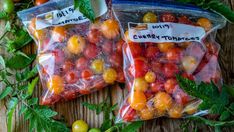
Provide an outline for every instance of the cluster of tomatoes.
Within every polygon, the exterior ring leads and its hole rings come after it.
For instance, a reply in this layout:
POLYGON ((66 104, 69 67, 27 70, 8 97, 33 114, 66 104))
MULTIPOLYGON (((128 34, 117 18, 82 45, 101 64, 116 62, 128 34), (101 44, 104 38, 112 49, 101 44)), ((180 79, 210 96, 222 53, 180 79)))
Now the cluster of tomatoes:
MULTIPOLYGON (((180 88, 176 79, 176 75, 179 74, 191 80, 209 82, 212 80, 217 84, 222 81, 217 59, 219 46, 207 37, 202 44, 197 42, 192 42, 174 43, 170 42, 166 43, 140 43, 132 42, 127 35, 128 35, 128 31, 125 32, 125 37, 127 44, 123 46, 125 61, 124 71, 126 75, 127 85, 130 93, 120 109, 120 118, 127 122, 137 120, 147 120, 166 115, 172 118, 179 118, 183 116, 183 114, 192 114, 196 112, 198 104, 196 99, 191 97, 180 88)), ((208 18, 198 18, 195 23, 186 16, 180 16, 178 17, 170 13, 165 13, 160 16, 160 22, 170 22, 194 25, 203 27, 207 32, 212 28, 212 24, 208 18)), ((154 23, 158 22, 158 18, 153 12, 147 12, 143 18, 143 22, 148 23, 154 23)))
POLYGON ((67 100, 75 98, 79 95, 88 94, 96 90, 101 89, 109 84, 113 84, 115 82, 124 82, 124 75, 122 69, 123 59, 122 50, 122 46, 124 42, 120 37, 120 31, 118 22, 113 19, 101 19, 92 24, 88 22, 80 24, 50 27, 45 29, 39 30, 35 30, 35 17, 30 23, 28 28, 30 32, 38 42, 38 57, 40 72, 42 79, 42 83, 46 89, 41 104, 46 105, 53 104, 62 98, 67 100))

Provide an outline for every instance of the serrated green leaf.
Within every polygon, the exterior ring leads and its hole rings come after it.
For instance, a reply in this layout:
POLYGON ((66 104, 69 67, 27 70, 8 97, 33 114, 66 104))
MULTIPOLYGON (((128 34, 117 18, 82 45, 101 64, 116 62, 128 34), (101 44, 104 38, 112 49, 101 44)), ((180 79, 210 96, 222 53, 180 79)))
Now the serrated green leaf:
POLYGON ((1 19, 5 20, 9 18, 9 15, 4 11, 0 11, 0 19, 1 19))
POLYGON ((25 74, 23 80, 25 81, 32 78, 33 77, 35 77, 38 73, 37 65, 35 66, 34 67, 31 71, 30 71, 26 73, 23 74, 25 74))
POLYGON ((31 110, 27 110, 24 115, 24 120, 30 120, 28 119, 32 118, 33 114, 31 110))
POLYGON ((57 115, 57 112, 54 111, 46 107, 43 107, 35 111, 39 113, 37 114, 40 114, 46 117, 47 118, 53 117, 53 116, 57 115))
POLYGON ((219 120, 221 121, 225 121, 226 120, 230 117, 230 113, 227 111, 223 111, 223 112, 220 116, 219 120))
POLYGON ((28 100, 28 105, 33 105, 38 104, 38 98, 32 98, 28 100))
POLYGON ((0 64, 4 69, 5 67, 5 61, 1 55, 0 56, 0 64))
POLYGON ((8 105, 7 118, 7 131, 10 132, 11 132, 12 126, 12 120, 13 114, 18 103, 18 99, 14 97, 12 98, 11 99, 8 104, 7 107, 8 105))
POLYGON ((138 121, 134 122, 128 125, 122 129, 122 132, 135 132, 143 125, 143 121, 138 121))
POLYGON ((16 55, 12 57, 6 61, 6 66, 11 69, 17 69, 15 70, 20 69, 22 69, 28 66, 29 65, 35 60, 36 56, 35 54, 31 55, 28 55, 28 57, 26 57, 20 54, 16 54, 16 55))
POLYGON ((34 132, 34 128, 35 130, 37 123, 37 121, 34 117, 30 119, 29 126, 29 132, 34 132))
POLYGON ((20 109, 19 114, 20 115, 24 114, 28 109, 27 106, 23 104, 20 109))
POLYGON ((29 34, 25 31, 21 29, 18 33, 19 33, 19 37, 18 35, 14 40, 8 40, 7 45, 8 51, 14 52, 20 49, 28 44, 32 41, 32 39, 29 34))
POLYGON ((91 4, 90 0, 75 0, 75 7, 79 6, 78 7, 79 11, 86 17, 90 19, 92 21, 96 20, 95 19, 95 14, 93 10, 93 8, 91 4))
POLYGON ((12 87, 7 87, 1 92, 0 96, 0 100, 2 100, 3 99, 13 91, 12 87))
POLYGON ((30 97, 33 93, 34 89, 37 84, 39 80, 39 77, 37 77, 33 79, 31 83, 29 83, 27 93, 30 97))

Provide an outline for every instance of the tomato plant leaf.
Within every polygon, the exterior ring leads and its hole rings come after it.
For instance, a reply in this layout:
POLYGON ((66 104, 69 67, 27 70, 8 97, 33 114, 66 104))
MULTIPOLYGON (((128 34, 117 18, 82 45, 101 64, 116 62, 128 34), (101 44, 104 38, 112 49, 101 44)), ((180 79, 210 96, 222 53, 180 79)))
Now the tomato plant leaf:
POLYGON ((220 121, 224 121, 228 119, 230 117, 230 113, 228 111, 224 111, 219 118, 220 121))
POLYGON ((135 132, 143 125, 143 121, 137 121, 132 123, 131 123, 122 129, 122 132, 135 132))
POLYGON ((39 77, 37 77, 33 79, 31 83, 28 84, 28 88, 27 92, 28 96, 31 96, 33 93, 34 89, 37 84, 39 80, 39 77))
POLYGON ((95 19, 95 14, 93 10, 93 8, 91 4, 91 1, 89 0, 76 0, 74 1, 75 9, 78 8, 81 13, 83 13, 84 16, 88 18, 93 22, 95 19))
POLYGON ((11 132, 12 126, 12 120, 13 114, 18 103, 18 98, 13 97, 13 99, 12 97, 8 104, 7 119, 7 131, 10 132, 11 132))
POLYGON ((8 12, 7 14, 5 11, 0 11, 0 19, 1 19, 5 20, 9 18, 8 12))
POLYGON ((3 99, 13 91, 12 87, 7 87, 1 92, 0 96, 0 100, 2 100, 3 99))
POLYGON ((6 66, 11 69, 22 69, 28 66, 29 65, 35 60, 36 56, 35 54, 29 55, 27 57, 21 54, 18 54, 14 55, 14 56, 7 60, 6 61, 6 66))

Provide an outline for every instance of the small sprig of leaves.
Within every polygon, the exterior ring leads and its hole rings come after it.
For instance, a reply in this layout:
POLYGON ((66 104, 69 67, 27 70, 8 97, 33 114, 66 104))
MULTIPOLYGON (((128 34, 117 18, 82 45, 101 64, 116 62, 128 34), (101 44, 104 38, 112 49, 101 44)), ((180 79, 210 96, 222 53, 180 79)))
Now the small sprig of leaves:
POLYGON ((93 22, 95 19, 95 14, 90 0, 74 0, 74 7, 75 9, 79 9, 80 12, 84 14, 84 16, 91 20, 93 22))
POLYGON ((33 98, 33 92, 39 80, 38 75, 37 66, 31 67, 32 62, 35 60, 36 56, 35 54, 27 54, 22 51, 23 47, 30 44, 32 41, 32 39, 28 33, 20 25, 16 16, 16 12, 25 8, 33 6, 32 0, 22 0, 15 5, 15 11, 10 14, 0 10, 0 20, 4 20, 6 22, 3 35, 0 38, 0 46, 2 53, 7 52, 7 55, 0 54, 0 85, 5 87, 1 87, 0 97, 0 101, 5 99, 7 110, 7 131, 10 132, 12 131, 12 121, 16 108, 20 107, 19 115, 23 116, 25 120, 29 121, 29 131, 31 132, 35 131, 42 132, 50 132, 54 131, 59 132, 68 132, 69 130, 65 124, 52 118, 58 114, 48 107, 44 106, 40 106, 38 102, 38 98, 33 98), (15 80, 14 82, 11 80, 15 80))
POLYGON ((143 122, 141 121, 139 121, 127 124, 121 123, 114 124, 116 118, 114 114, 115 113, 113 113, 117 106, 117 104, 116 104, 112 106, 110 100, 110 98, 106 98, 104 101, 98 104, 91 104, 86 102, 82 103, 85 106, 89 109, 95 111, 97 115, 103 112, 104 116, 104 120, 100 128, 101 131, 104 132, 136 132, 143 124, 143 122))
POLYGON ((210 83, 206 83, 202 82, 199 84, 195 84, 197 83, 193 81, 182 77, 178 75, 177 78, 179 85, 182 89, 190 95, 194 97, 198 98, 202 100, 202 102, 199 106, 199 110, 209 110, 210 115, 211 114, 215 114, 219 115, 219 119, 215 120, 210 120, 202 117, 196 116, 192 116, 188 118, 191 119, 197 120, 206 124, 207 125, 215 127, 230 126, 234 126, 234 105, 233 98, 234 96, 232 94, 234 90, 234 88, 226 85, 223 85, 220 92, 218 87, 212 82, 210 83))
POLYGON ((234 11, 232 11, 230 7, 229 7, 219 0, 176 0, 176 1, 184 3, 189 3, 194 4, 198 6, 203 8, 204 9, 208 9, 217 13, 225 17, 229 22, 234 23, 234 11))

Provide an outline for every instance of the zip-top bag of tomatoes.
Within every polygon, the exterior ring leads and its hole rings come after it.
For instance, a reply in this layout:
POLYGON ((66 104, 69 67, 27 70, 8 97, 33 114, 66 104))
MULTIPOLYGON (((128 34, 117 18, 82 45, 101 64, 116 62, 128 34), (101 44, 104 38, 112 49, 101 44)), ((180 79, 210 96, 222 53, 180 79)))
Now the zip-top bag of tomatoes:
POLYGON ((119 110, 119 114, 117 118, 117 122, 127 122, 139 120, 147 120, 163 116, 167 116, 173 118, 179 118, 194 114, 200 115, 208 113, 205 111, 197 111, 197 108, 201 101, 193 97, 191 97, 180 88, 176 79, 177 74, 189 79, 194 80, 198 83, 202 81, 205 82, 209 82, 213 81, 217 86, 222 85, 222 80, 221 73, 217 58, 220 47, 215 41, 216 30, 223 27, 226 23, 226 20, 219 15, 193 7, 163 2, 154 2, 151 0, 142 2, 140 1, 128 1, 120 0, 113 2, 113 11, 121 26, 122 35, 126 42, 123 46, 124 67, 124 71, 126 83, 129 93, 119 110))
POLYGON ((97 18, 94 23, 90 22, 79 10, 75 10, 73 0, 52 0, 47 3, 18 13, 19 16, 30 34, 34 39, 38 47, 38 65, 40 77, 43 88, 43 94, 40 101, 40 104, 45 105, 50 105, 61 100, 69 100, 81 95, 88 94, 106 87, 108 84, 112 84, 116 82, 124 82, 124 75, 122 69, 122 45, 124 41, 121 40, 119 26, 118 22, 112 17, 111 11, 107 9, 107 6, 104 0, 91 0, 91 5, 96 5, 94 9, 97 18))

